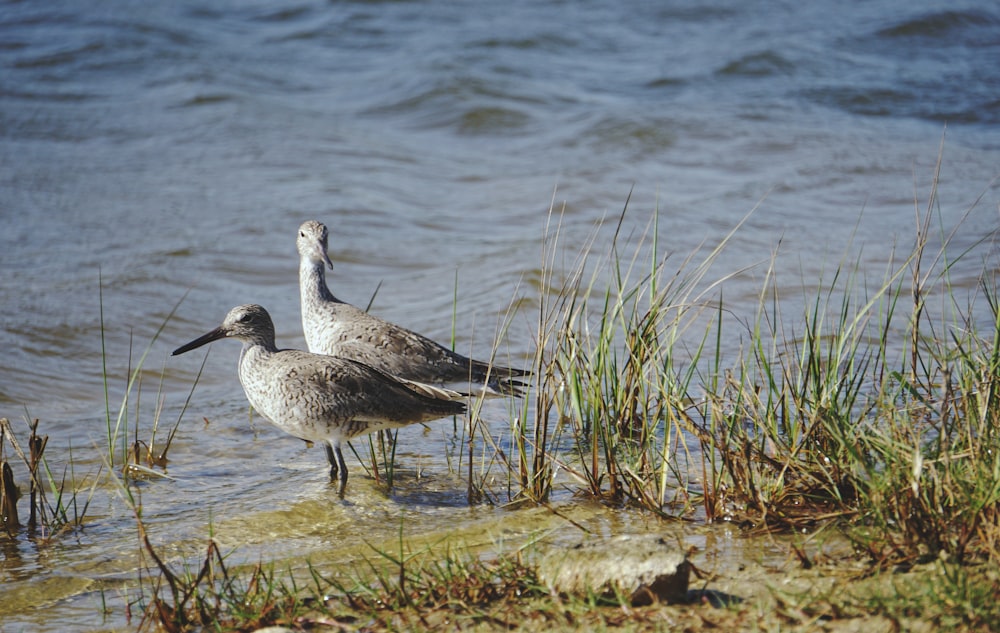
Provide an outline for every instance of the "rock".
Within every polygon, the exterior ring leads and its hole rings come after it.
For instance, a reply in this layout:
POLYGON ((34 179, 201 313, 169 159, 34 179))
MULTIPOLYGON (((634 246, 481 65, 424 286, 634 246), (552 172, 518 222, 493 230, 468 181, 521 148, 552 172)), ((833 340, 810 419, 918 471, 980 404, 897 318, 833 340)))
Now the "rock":
POLYGON ((629 596, 632 606, 643 606, 658 601, 673 603, 686 601, 691 566, 685 553, 656 535, 624 535, 612 538, 586 542, 573 547, 554 550, 544 556, 538 566, 538 577, 552 591, 565 594, 613 594, 617 592, 629 596))

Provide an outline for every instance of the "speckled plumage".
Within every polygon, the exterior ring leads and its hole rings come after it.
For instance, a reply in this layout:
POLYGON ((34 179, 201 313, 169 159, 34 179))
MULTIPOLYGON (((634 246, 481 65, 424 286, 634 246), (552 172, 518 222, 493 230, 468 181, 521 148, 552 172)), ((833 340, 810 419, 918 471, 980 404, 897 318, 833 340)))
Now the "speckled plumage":
POLYGON ((308 220, 299 227, 297 246, 300 257, 300 293, 303 328, 309 351, 357 360, 397 377, 433 384, 462 383, 485 383, 493 390, 508 394, 518 394, 517 383, 511 380, 530 373, 524 370, 498 366, 467 358, 421 335, 372 315, 352 305, 339 300, 329 291, 325 278, 325 266, 333 268, 327 252, 328 231, 324 224, 308 220))
POLYGON ((174 355, 181 354, 221 338, 235 338, 244 342, 238 366, 239 379, 253 408, 278 428, 300 439, 326 443, 332 479, 339 478, 341 495, 346 484, 347 473, 340 447, 342 442, 367 433, 464 413, 466 406, 457 392, 398 378, 354 360, 294 350, 280 350, 276 348, 274 327, 268 312, 260 305, 235 306, 228 314, 220 327, 175 350, 174 355))

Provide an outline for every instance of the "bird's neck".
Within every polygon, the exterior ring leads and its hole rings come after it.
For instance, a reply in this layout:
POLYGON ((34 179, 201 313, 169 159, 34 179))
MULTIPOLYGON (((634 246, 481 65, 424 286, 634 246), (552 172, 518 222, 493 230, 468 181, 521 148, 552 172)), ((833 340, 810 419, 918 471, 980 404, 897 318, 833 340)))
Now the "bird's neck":
POLYGON ((307 258, 301 258, 300 263, 300 289, 302 304, 319 299, 323 301, 339 301, 328 289, 325 278, 325 271, 323 262, 314 262, 307 258))
POLYGON ((273 341, 269 344, 260 342, 246 341, 243 345, 238 362, 238 373, 241 383, 246 387, 255 380, 254 378, 263 365, 266 364, 269 358, 279 351, 273 341))
POLYGON ((240 357, 241 361, 246 357, 259 358, 266 357, 278 352, 279 350, 276 345, 277 344, 273 341, 250 341, 244 342, 240 357))

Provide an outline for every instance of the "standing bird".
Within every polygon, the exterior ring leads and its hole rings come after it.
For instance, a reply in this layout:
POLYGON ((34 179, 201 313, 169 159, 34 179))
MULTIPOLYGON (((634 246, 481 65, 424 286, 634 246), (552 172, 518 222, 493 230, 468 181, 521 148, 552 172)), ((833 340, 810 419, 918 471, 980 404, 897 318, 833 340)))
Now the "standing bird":
POLYGON ((179 355, 221 338, 234 338, 243 342, 238 368, 239 378, 250 404, 271 423, 287 433, 304 440, 325 443, 332 481, 339 479, 338 494, 343 497, 348 475, 340 443, 364 434, 465 413, 466 406, 457 392, 397 378, 357 361, 295 350, 279 350, 275 344, 275 331, 271 317, 262 306, 250 304, 235 307, 227 315, 221 326, 174 350, 173 355, 179 355))
POLYGON ((298 228, 297 247, 300 257, 300 290, 303 331, 310 351, 359 361, 394 376, 424 383, 441 384, 465 382, 484 383, 492 391, 510 395, 520 395, 518 377, 530 375, 529 371, 498 366, 465 357, 421 335, 379 318, 336 298, 327 287, 324 267, 333 268, 328 252, 328 231, 325 225, 316 221, 306 221, 298 228))

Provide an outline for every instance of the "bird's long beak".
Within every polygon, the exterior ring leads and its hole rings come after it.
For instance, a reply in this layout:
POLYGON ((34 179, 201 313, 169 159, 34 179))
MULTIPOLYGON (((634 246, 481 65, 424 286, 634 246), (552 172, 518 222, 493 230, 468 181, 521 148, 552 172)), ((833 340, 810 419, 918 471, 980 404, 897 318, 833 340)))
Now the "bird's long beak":
POLYGON ((172 355, 179 355, 197 348, 216 340, 227 337, 227 332, 224 328, 219 327, 188 343, 179 347, 172 352, 172 355))
POLYGON ((320 245, 317 245, 317 250, 319 253, 322 260, 331 271, 333 270, 333 265, 331 260, 328 255, 327 251, 320 245))

